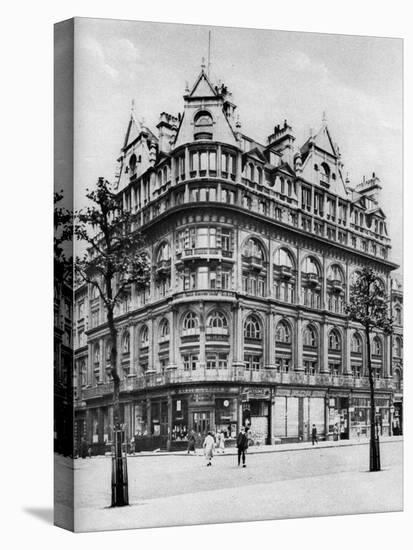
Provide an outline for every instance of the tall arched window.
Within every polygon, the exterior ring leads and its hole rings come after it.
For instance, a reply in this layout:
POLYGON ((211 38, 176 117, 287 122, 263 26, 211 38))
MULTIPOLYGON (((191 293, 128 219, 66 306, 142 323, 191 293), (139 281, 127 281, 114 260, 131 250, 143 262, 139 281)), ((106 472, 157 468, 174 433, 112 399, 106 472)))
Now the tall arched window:
POLYGON ((127 331, 123 334, 122 339, 122 353, 124 354, 128 354, 130 351, 130 339, 129 332, 127 331))
POLYGON ((275 265, 285 267, 292 269, 293 269, 294 266, 291 254, 286 248, 280 248, 276 251, 275 256, 275 265))
POLYGON ((342 270, 340 266, 336 264, 334 264, 329 267, 328 271, 327 278, 330 281, 337 281, 341 283, 343 283, 344 279, 344 276, 342 270))
POLYGON ((361 337, 358 333, 354 333, 352 336, 351 341, 351 352, 361 354, 362 352, 362 341, 361 337))
POLYGON ((397 325, 401 325, 402 323, 402 317, 401 308, 398 306, 397 305, 394 309, 395 319, 395 321, 397 325))
POLYGON ((195 116, 194 121, 194 140, 204 140, 206 139, 211 140, 213 136, 213 120, 211 114, 207 111, 201 111, 195 116))
POLYGON ((217 310, 215 310, 208 316, 207 323, 207 327, 210 328, 228 328, 228 322, 226 317, 221 311, 217 310))
POLYGON ((265 254, 263 246, 258 239, 250 238, 245 242, 243 249, 243 256, 248 257, 254 257, 259 259, 264 260, 265 254))
POLYGON ((262 337, 261 323, 257 317, 253 315, 249 315, 245 321, 244 326, 244 337, 248 339, 253 339, 260 340, 262 337))
POLYGON ((330 180, 330 174, 331 172, 329 167, 328 164, 323 162, 320 167, 320 182, 328 184, 330 180))
POLYGON ((382 354, 382 344, 381 339, 377 336, 376 335, 373 339, 372 344, 372 354, 377 356, 381 356, 382 354))
POLYGON ((320 270, 319 272, 319 267, 318 263, 313 257, 309 256, 308 256, 303 260, 302 267, 302 272, 306 274, 310 274, 319 276, 320 270))
POLYGON ((401 352, 402 348, 401 344, 401 340, 399 336, 395 336, 393 342, 393 353, 395 357, 401 357, 401 352))
POLYGON ((184 331, 191 330, 198 328, 198 324, 199 324, 197 315, 193 312, 189 311, 185 316, 183 320, 183 329, 184 331))
POLYGON ((317 345, 317 337, 315 329, 310 325, 309 325, 305 328, 304 333, 304 339, 303 337, 304 345, 306 346, 315 348, 317 345))
POLYGON ((169 338, 170 331, 169 328, 169 321, 165 318, 161 320, 159 326, 159 335, 160 339, 164 340, 169 338))
POLYGON ((140 332, 140 345, 143 346, 147 346, 149 342, 149 330, 147 326, 148 325, 143 325, 140 332))
POLYGON ((158 249, 156 260, 158 264, 160 262, 163 260, 169 260, 170 258, 170 248, 169 243, 165 242, 163 242, 158 249))
POLYGON ((339 333, 335 330, 334 329, 330 331, 329 336, 329 350, 336 351, 340 351, 341 349, 341 337, 339 333))
POLYGON ((285 343, 291 343, 291 330, 288 324, 284 321, 280 321, 277 326, 276 333, 276 342, 285 343))
POLYGON ((100 346, 97 342, 94 346, 94 363, 95 365, 99 365, 100 361, 100 346))

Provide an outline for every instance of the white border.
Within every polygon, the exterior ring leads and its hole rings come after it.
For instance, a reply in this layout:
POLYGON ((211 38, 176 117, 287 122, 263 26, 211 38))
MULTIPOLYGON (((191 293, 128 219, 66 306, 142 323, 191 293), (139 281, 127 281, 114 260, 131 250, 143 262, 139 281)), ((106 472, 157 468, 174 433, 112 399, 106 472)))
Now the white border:
MULTIPOLYGON (((2 538, 14 547, 41 543, 43 547, 82 548, 98 545, 101 549, 125 546, 182 548, 187 546, 201 548, 236 546, 247 548, 259 545, 316 548, 404 548, 403 538, 408 532, 407 513, 294 520, 212 526, 97 533, 73 537, 24 510, 32 508, 47 510, 52 506, 52 421, 51 417, 52 373, 52 226, 51 219, 53 114, 52 110, 53 40, 53 23, 74 16, 81 16, 238 26, 290 30, 400 37, 405 38, 405 69, 412 65, 412 56, 409 3, 397 0, 391 2, 349 0, 342 2, 297 0, 293 2, 255 1, 242 4, 238 1, 173 2, 165 0, 154 2, 91 0, 47 0, 42 2, 18 1, 5 5, 1 19, 2 57, 2 101, 1 133, 2 139, 1 222, 2 355, 1 360, 2 444, 2 486, 0 502, 4 508, 2 538)), ((407 104, 411 83, 411 69, 405 78, 405 152, 410 140, 411 109, 407 104)), ((406 165, 404 205, 411 204, 411 179, 406 165)), ((406 508, 411 510, 410 477, 406 471, 406 508)), ((405 253, 405 286, 409 278, 412 254, 405 253)), ((406 337, 405 369, 407 385, 410 351, 406 337)), ((405 292, 405 312, 410 310, 410 296, 405 292)), ((410 444, 406 450, 406 463, 410 462, 410 444)), ((410 322, 406 314, 406 334, 409 334, 410 322)))

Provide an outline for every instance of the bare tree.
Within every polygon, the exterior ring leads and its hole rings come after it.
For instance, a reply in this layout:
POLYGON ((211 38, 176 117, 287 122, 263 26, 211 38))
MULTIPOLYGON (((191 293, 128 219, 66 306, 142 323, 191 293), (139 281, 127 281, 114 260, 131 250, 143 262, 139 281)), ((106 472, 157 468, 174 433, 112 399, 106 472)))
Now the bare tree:
POLYGON ((76 257, 75 268, 76 274, 89 285, 97 289, 105 309, 109 332, 110 352, 110 371, 113 381, 113 419, 114 417, 116 468, 112 472, 112 486, 116 489, 112 490, 112 506, 122 506, 128 504, 126 462, 123 467, 121 443, 117 439, 121 431, 119 398, 120 388, 120 378, 118 370, 118 352, 115 313, 116 306, 124 299, 134 284, 138 288, 146 287, 150 277, 150 267, 147 254, 143 247, 144 243, 141 234, 133 229, 133 221, 131 213, 123 209, 122 202, 112 190, 108 181, 100 177, 94 190, 87 190, 86 196, 91 204, 86 208, 76 213, 74 231, 77 239, 87 244, 88 250, 82 258, 76 257))
POLYGON ((370 268, 364 268, 361 273, 357 276, 350 289, 349 303, 346 307, 346 312, 351 320, 360 323, 363 327, 366 338, 367 352, 367 363, 370 391, 370 471, 378 471, 381 469, 379 439, 376 428, 375 391, 375 386, 371 355, 371 336, 377 331, 387 334, 392 333, 392 319, 389 315, 389 302, 382 281, 374 271, 370 268))

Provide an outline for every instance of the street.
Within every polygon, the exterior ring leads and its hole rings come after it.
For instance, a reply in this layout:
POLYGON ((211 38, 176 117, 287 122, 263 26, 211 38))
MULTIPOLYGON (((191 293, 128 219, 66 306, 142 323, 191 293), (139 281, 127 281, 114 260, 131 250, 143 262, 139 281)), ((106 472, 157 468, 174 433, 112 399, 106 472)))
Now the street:
POLYGON ((271 452, 247 453, 247 468, 238 468, 235 454, 215 455, 212 468, 207 468, 200 450, 198 456, 179 454, 143 456, 139 455, 128 458, 129 490, 130 507, 110 509, 110 485, 111 461, 109 456, 75 460, 75 530, 83 531, 240 521, 373 512, 398 511, 402 509, 402 441, 393 439, 381 443, 382 472, 368 473, 368 444, 326 446, 271 452))

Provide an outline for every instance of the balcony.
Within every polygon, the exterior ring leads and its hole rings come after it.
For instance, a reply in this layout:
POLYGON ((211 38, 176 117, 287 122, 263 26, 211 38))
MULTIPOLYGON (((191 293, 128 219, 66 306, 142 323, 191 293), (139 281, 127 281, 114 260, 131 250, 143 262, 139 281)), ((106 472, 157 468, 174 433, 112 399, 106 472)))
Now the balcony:
POLYGON ((321 286, 321 279, 318 274, 314 273, 302 273, 302 281, 308 285, 314 288, 320 288, 321 286))
POLYGON ((328 283, 333 291, 337 293, 343 293, 344 291, 344 287, 343 282, 339 279, 330 279, 329 278, 328 283))
POLYGON ((281 278, 285 280, 289 280, 291 279, 293 275, 293 271, 291 267, 283 265, 285 266, 282 266, 278 267, 278 271, 281 278))
MULTIPOLYGON (((358 388, 369 391, 369 382, 368 377, 356 378, 352 376, 340 375, 336 376, 325 373, 308 374, 296 371, 282 372, 272 369, 249 370, 245 366, 216 369, 198 368, 194 370, 173 369, 164 373, 152 372, 137 376, 129 376, 121 381, 120 391, 125 393, 174 384, 210 382, 276 384, 330 387, 346 389, 358 388)), ((113 393, 113 381, 95 386, 83 389, 81 399, 86 400, 109 396, 113 393)), ((374 388, 382 390, 389 390, 394 388, 394 382, 389 379, 377 379, 374 388)))
POLYGON ((252 256, 243 256, 243 260, 250 268, 251 269, 255 271, 261 271, 264 267, 264 262, 262 258, 258 256, 250 255, 252 256))
POLYGON ((208 260, 206 261, 214 260, 221 261, 223 258, 232 260, 232 251, 224 250, 220 248, 214 248, 204 247, 202 248, 187 248, 181 251, 176 253, 176 262, 177 266, 182 265, 187 262, 191 262, 199 260, 208 260))
POLYGON ((159 261, 156 266, 155 269, 156 277, 161 278, 169 274, 171 269, 171 260, 170 258, 168 259, 164 259, 159 261))

